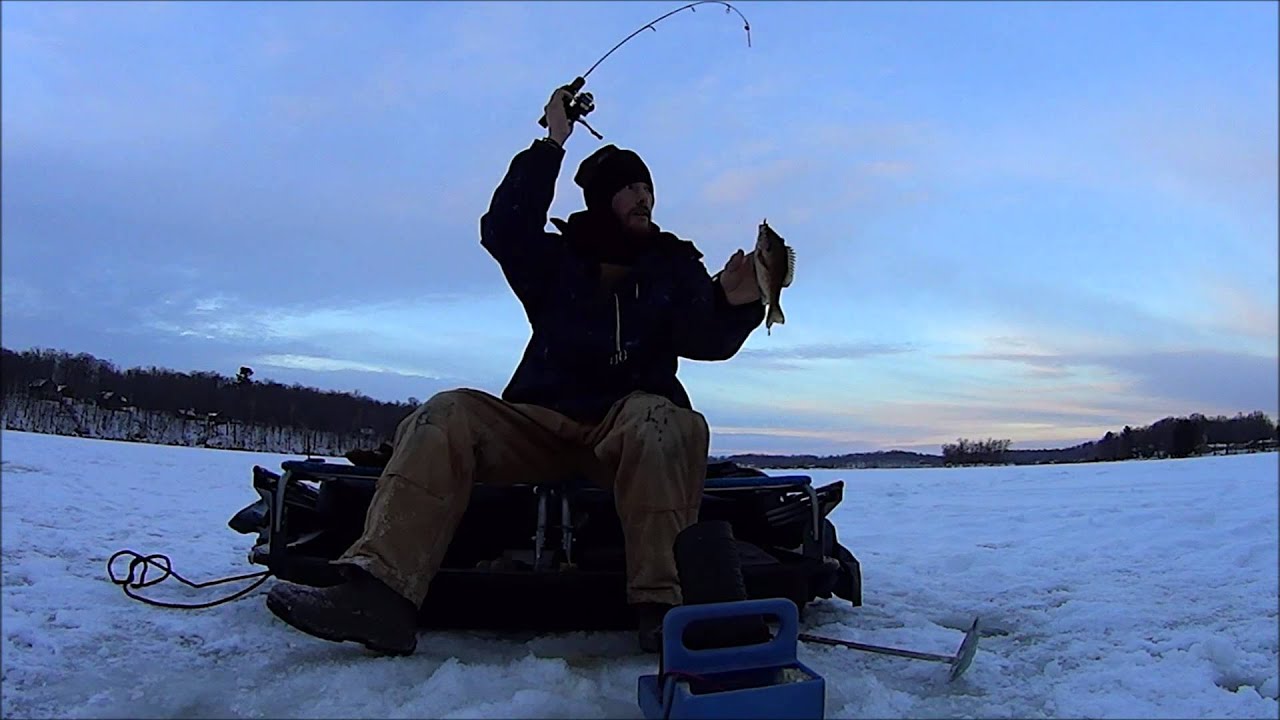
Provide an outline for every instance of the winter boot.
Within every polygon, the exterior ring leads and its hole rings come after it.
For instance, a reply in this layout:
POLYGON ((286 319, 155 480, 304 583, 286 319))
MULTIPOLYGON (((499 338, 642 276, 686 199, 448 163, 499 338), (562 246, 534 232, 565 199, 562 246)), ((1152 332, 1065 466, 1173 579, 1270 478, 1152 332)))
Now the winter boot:
POLYGON ((640 603, 635 606, 637 621, 637 633, 640 649, 646 653, 660 653, 662 645, 663 622, 666 614, 672 606, 659 603, 640 603))
POLYGON ((338 585, 324 588, 309 587, 285 582, 275 585, 267 595, 266 606, 282 620, 297 629, 319 638, 336 642, 355 641, 376 652, 393 655, 410 655, 416 650, 418 610, 414 604, 371 575, 359 568, 347 567, 348 580, 338 585))
MULTIPOLYGON (((678 535, 674 547, 685 604, 723 603, 740 602, 748 599, 737 542, 733 536, 731 525, 723 521, 702 521, 687 528, 678 535)), ((685 643, 688 648, 698 650, 749 645, 768 642, 772 636, 764 617, 759 615, 703 620, 689 625, 685 643)))

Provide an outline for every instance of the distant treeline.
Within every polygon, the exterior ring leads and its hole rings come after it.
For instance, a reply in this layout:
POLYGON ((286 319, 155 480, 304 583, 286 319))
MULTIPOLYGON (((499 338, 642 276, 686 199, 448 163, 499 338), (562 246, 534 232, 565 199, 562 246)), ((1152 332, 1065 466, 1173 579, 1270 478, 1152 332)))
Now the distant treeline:
POLYGON ((1119 432, 1108 431, 1101 439, 1072 447, 1053 450, 1009 450, 1010 440, 993 440, 974 442, 962 439, 942 447, 945 464, 1025 464, 1047 462, 1081 462, 1160 458, 1181 458, 1211 453, 1258 449, 1274 449, 1279 438, 1276 423, 1262 411, 1256 411, 1248 414, 1240 413, 1233 417, 1221 416, 1210 417, 1197 413, 1184 417, 1167 417, 1148 426, 1136 427, 1126 426, 1119 432))
POLYGON ((942 445, 942 456, 944 464, 951 465, 982 464, 995 464, 1004 462, 1012 441, 1008 439, 990 439, 977 441, 961 438, 955 443, 942 445))
MULTIPOLYGON (((74 427, 76 433, 107 437, 198 437, 202 443, 239 447, 266 442, 274 448, 303 437, 300 453, 357 439, 361 446, 371 448, 392 437, 399 422, 421 402, 412 397, 403 402, 380 402, 364 395, 253 380, 253 369, 241 366, 234 377, 206 371, 181 372, 155 367, 122 369, 88 354, 36 348, 19 352, 0 347, 0 373, 6 405, 25 427, 74 427), (193 436, 191 430, 174 429, 154 418, 136 420, 127 432, 119 419, 87 411, 87 405, 109 412, 161 413, 187 421, 200 420, 205 428, 193 436), (45 399, 77 404, 75 411, 64 418, 30 403, 45 399), (268 434, 269 429, 297 430, 300 434, 268 434), (12 401, 22 398, 21 408, 12 401)), ((1261 410, 1245 415, 1168 417, 1150 425, 1106 433, 1100 440, 1060 449, 1010 450, 1010 439, 969 440, 964 438, 942 446, 940 455, 903 451, 886 451, 825 456, 743 454, 712 458, 762 468, 938 467, 951 465, 1060 463, 1189 456, 1208 453, 1275 448, 1279 437, 1276 423, 1261 410)))
POLYGON ((856 453, 828 456, 804 455, 793 456, 742 454, 714 458, 765 469, 790 468, 929 467, 965 465, 1067 463, 1153 458, 1176 458, 1207 454, 1276 449, 1280 441, 1280 433, 1275 422, 1262 411, 1246 414, 1209 417, 1198 413, 1185 417, 1166 417, 1149 426, 1137 427, 1126 426, 1119 432, 1108 432, 1099 440, 1059 449, 1011 450, 1009 439, 992 439, 977 441, 962 438, 942 446, 940 455, 903 451, 856 453))
POLYGON ((325 391, 296 384, 287 386, 273 381, 255 381, 251 367, 240 367, 234 377, 205 371, 181 372, 156 367, 119 369, 111 363, 85 353, 74 354, 40 348, 19 352, 0 347, 0 373, 5 398, 19 395, 87 401, 110 409, 133 408, 170 413, 189 418, 269 427, 294 428, 317 432, 368 437, 376 448, 378 439, 391 438, 397 425, 419 402, 413 397, 401 403, 379 401, 360 394, 325 391))
POLYGON ((108 440, 126 441, 163 445, 235 450, 315 457, 340 457, 351 449, 368 445, 371 439, 361 434, 346 434, 223 420, 215 416, 196 417, 183 413, 176 414, 133 407, 110 407, 93 401, 62 397, 30 395, 6 395, 0 405, 0 426, 9 430, 108 440))

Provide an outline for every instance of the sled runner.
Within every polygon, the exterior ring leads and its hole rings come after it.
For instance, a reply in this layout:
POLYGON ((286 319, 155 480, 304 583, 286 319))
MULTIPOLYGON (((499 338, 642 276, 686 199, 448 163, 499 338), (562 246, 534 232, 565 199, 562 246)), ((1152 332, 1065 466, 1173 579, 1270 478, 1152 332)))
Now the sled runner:
MULTIPOLYGON (((572 477, 557 485, 475 486, 467 509, 421 610, 423 627, 551 631, 626 628, 635 623, 625 599, 624 551, 621 528, 610 493, 572 477)), ((772 475, 726 463, 709 464, 699 521, 720 520, 731 524, 749 598, 788 598, 801 611, 815 599, 835 596, 861 606, 861 567, 854 555, 840 544, 828 515, 843 499, 843 481, 814 488, 809 475, 772 475)), ((238 512, 227 524, 238 533, 258 535, 248 558, 280 579, 313 586, 333 585, 341 580, 333 561, 360 535, 381 468, 306 459, 283 462, 280 473, 255 465, 251 484, 261 498, 238 512)))

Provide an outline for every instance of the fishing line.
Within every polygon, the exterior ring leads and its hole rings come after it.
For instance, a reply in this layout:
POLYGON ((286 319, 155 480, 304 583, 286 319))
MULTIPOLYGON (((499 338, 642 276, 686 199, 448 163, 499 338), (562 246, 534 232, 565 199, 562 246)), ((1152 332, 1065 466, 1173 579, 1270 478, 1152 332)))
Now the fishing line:
MULTIPOLYGON (((603 136, 581 119, 595 109, 593 94, 579 92, 585 84, 587 78, 594 70, 617 50, 646 29, 656 32, 656 25, 667 18, 687 9, 696 13, 696 7, 705 4, 724 5, 726 14, 735 13, 743 20, 749 49, 751 45, 751 28, 748 20, 740 11, 729 3, 721 0, 700 0, 670 11, 643 25, 619 42, 599 59, 583 74, 577 77, 570 83, 556 90, 569 90, 570 96, 565 99, 566 115, 571 124, 577 122, 583 125, 598 139, 603 140, 603 136)), ((545 112, 539 121, 539 125, 547 127, 545 112)))
POLYGON ((719 0, 702 0, 698 2, 691 3, 671 11, 642 26, 625 38, 606 53, 581 76, 584 81, 602 62, 623 45, 646 29, 656 32, 656 24, 669 17, 686 9, 696 12, 696 6, 710 3, 724 5, 726 9, 726 14, 732 11, 738 14, 744 20, 744 29, 746 33, 748 47, 751 48, 750 29, 749 22, 744 15, 730 4, 719 0))

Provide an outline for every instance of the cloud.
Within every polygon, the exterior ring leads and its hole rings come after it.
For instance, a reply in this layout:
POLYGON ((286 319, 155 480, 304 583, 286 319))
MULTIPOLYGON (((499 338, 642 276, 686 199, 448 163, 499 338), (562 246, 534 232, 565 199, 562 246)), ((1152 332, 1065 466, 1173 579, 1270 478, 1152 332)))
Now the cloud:
POLYGON ((808 145, 825 150, 828 156, 854 156, 860 154, 882 155, 888 153, 898 154, 925 155, 947 139, 947 134, 942 127, 932 122, 912 119, 889 122, 878 120, 854 123, 825 120, 805 123, 796 134, 806 139, 808 145))
POLYGON ((797 370, 805 367, 805 361, 833 361, 855 360, 914 352, 917 348, 908 344, 901 344, 846 342, 802 345, 789 348, 767 349, 743 348, 735 358, 753 366, 784 370, 797 370))
POLYGON ((876 160, 861 163, 860 168, 863 174, 872 178, 901 179, 915 174, 916 168, 913 163, 900 160, 876 160))
POLYGON ((1165 352, 1145 354, 1132 354, 1090 359, 1132 377, 1135 390, 1154 398, 1165 398, 1188 407, 1179 414, 1197 412, 1231 414, 1258 410, 1274 414, 1280 406, 1280 363, 1274 355, 1269 357, 1209 350, 1192 350, 1181 352, 1165 352))
POLYGON ((192 337, 206 340, 227 341, 266 339, 270 338, 249 325, 232 321, 213 321, 194 324, 181 324, 160 320, 152 320, 147 324, 147 328, 163 333, 172 334, 181 337, 192 337))
POLYGON ((1196 313, 1195 321, 1203 327, 1247 338, 1260 340, 1274 348, 1280 332, 1280 312, 1276 303, 1274 282, 1264 298, 1240 285, 1238 280, 1213 271, 1201 271, 1205 274, 1201 281, 1203 288, 1204 307, 1196 313))
POLYGON ((1071 376, 1073 363, 1064 356, 1049 354, 1043 354, 1008 352, 987 352, 985 353, 963 353, 945 356, 954 359, 978 362, 1009 363, 1025 365, 1026 377, 1044 379, 1066 378, 1071 376))
MULTIPOLYGON (((1077 395, 1061 391, 1047 396, 1038 396, 1018 388, 979 394, 947 401, 912 401, 868 403, 865 413, 881 422, 924 425, 923 429, 899 440, 899 444, 915 446, 930 445, 936 447, 960 437, 980 438, 997 437, 1037 446, 1065 446, 1081 438, 1097 438, 1105 433, 1149 416, 1150 404, 1139 402, 1108 403, 1100 392, 1090 392, 1086 385, 1076 383, 1077 395)), ((938 393, 943 396, 955 393, 938 393)))
POLYGON ((0 285, 0 305, 6 318, 19 316, 30 317, 39 317, 47 305, 47 301, 40 289, 22 277, 5 277, 0 285))
POLYGON ((193 313, 212 313, 224 308, 227 300, 225 296, 219 295, 197 299, 192 310, 193 313))
POLYGON ((280 35, 273 35, 262 40, 259 47, 259 51, 264 58, 270 60, 278 59, 294 54, 298 48, 298 44, 291 39, 280 35))
POLYGON ((1104 347, 1127 347, 1139 336, 1148 347, 1161 348, 1184 346, 1189 343, 1211 344, 1217 338, 1189 321, 1173 302, 1186 297, 1182 292, 1170 298, 1139 293, 1128 286, 1096 288, 1080 280, 1077 274, 1014 272, 1016 265, 1006 266, 998 262, 965 263, 960 273, 961 260, 950 260, 905 249, 877 258, 876 272, 859 279, 867 288, 886 293, 886 297, 932 313, 930 320, 955 339, 984 337, 972 333, 971 325, 985 322, 1026 329, 1026 337, 1053 339, 1056 335, 1075 343, 1104 347), (902 283, 903 276, 916 279, 913 283, 902 283))
POLYGON ((773 454, 801 454, 836 455, 882 449, 854 433, 835 430, 806 430, 783 426, 743 427, 717 425, 712 427, 712 440, 711 455, 724 455, 748 453, 773 454))
MULTIPOLYGON (((788 141, 781 146, 749 132, 728 143, 718 134, 716 142, 660 147, 645 155, 658 170, 658 209, 667 219, 658 221, 697 240, 713 240, 712 252, 746 246, 753 242, 755 226, 765 216, 790 240, 794 238, 813 259, 815 249, 830 258, 846 254, 850 247, 850 234, 878 220, 915 206, 930 196, 929 179, 921 172, 919 150, 906 145, 850 148, 827 146, 810 132, 811 126, 831 131, 829 126, 805 123, 788 131, 788 141)), ((887 128, 878 125, 866 131, 868 137, 896 135, 887 128)), ((854 144, 860 136, 851 130, 844 143, 854 144)))
POLYGON ((1160 352, 1137 351, 1131 338, 1062 333, 1052 326, 997 323, 988 325, 957 324, 939 338, 925 332, 911 342, 816 343, 789 348, 744 349, 729 368, 695 366, 685 376, 692 395, 707 410, 710 421, 734 436, 752 435, 752 449, 795 447, 795 436, 773 430, 786 427, 828 447, 935 447, 958 437, 1007 437, 1023 446, 1059 447, 1097 438, 1111 430, 1193 412, 1220 413, 1276 409, 1276 358, 1225 352, 1178 351, 1173 343, 1160 352), (865 364, 839 366, 843 358, 857 358, 865 364))
MULTIPOLYGON (((66 43, 59 35, 31 27, 16 27, 6 24, 0 31, 0 44, 4 49, 5 62, 4 75, 7 81, 10 75, 10 63, 16 66, 26 65, 42 68, 47 74, 58 74, 67 72, 69 67, 64 54, 66 43)), ((13 6, 8 6, 6 12, 19 10, 13 6)))
MULTIPOLYGON (((1128 103, 1116 112, 1107 130, 1108 145, 1135 168, 1143 171, 1142 180, 1179 199, 1233 209, 1238 218, 1251 225, 1262 219, 1274 227, 1280 162, 1276 134, 1276 89, 1272 85, 1266 122, 1256 113, 1245 115, 1238 113, 1239 101, 1210 90, 1196 102, 1179 102, 1176 106, 1167 98, 1151 98, 1152 102, 1128 103)), ((1274 258, 1275 245, 1269 245, 1274 258)))
MULTIPOLYGON (((414 293, 425 286, 464 290, 499 287, 503 281, 495 264, 479 244, 477 225, 492 187, 461 200, 436 188, 481 187, 477 180, 443 185, 444 168, 415 170, 407 176, 360 166, 345 168, 331 156, 326 172, 313 152, 290 169, 294 157, 286 153, 269 163, 237 157, 241 151, 201 149, 190 162, 203 168, 198 174, 178 167, 174 155, 154 154, 121 165, 103 155, 13 143, 5 136, 3 220, 6 247, 21 248, 27 279, 52 291, 61 284, 114 293, 101 274, 104 267, 115 267, 131 277, 127 286, 154 298, 187 286, 189 279, 157 268, 198 268, 200 285, 212 288, 230 288, 261 303, 312 303, 320 287, 329 301, 362 303, 414 293), (125 270, 124 257, 146 257, 125 270), (56 207, 75 207, 77 212, 49 213, 56 207), (351 282, 334 282, 340 274, 351 282)), ((488 185, 496 184, 504 168, 495 162, 488 185)))
POLYGON ((300 370, 333 371, 338 369, 368 372, 384 367, 389 373, 467 384, 501 382, 518 361, 528 334, 527 322, 516 300, 504 293, 492 292, 482 295, 451 293, 426 294, 400 301, 345 306, 329 303, 300 306, 260 305, 234 295, 181 294, 155 302, 146 308, 131 334, 155 340, 167 337, 197 340, 219 347, 239 347, 243 353, 268 358, 272 365, 300 370))
POLYGON ((290 354, 266 354, 255 359, 256 363, 273 367, 308 370, 320 372, 332 372, 345 370, 371 373, 388 374, 434 380, 444 380, 438 373, 426 369, 395 367, 384 364, 371 363, 366 361, 321 356, 290 354))
MULTIPOLYGON (((280 5, 230 11, 213 30, 253 48, 260 42, 292 43, 298 52, 265 60, 254 51, 223 67, 189 67, 205 49, 175 48, 173 63, 147 64, 156 48, 135 52, 117 32, 61 29, 25 47, 32 54, 12 57, 9 36, 46 36, 11 27, 6 8, 4 158, 6 243, 37 245, 45 255, 67 255, 66 272, 91 285, 99 282, 94 266, 111 257, 145 256, 149 264, 198 266, 208 287, 237 287, 265 302, 308 301, 315 284, 280 277, 305 263, 314 276, 327 263, 341 265, 343 272, 379 282, 333 283, 324 292, 361 303, 419 288, 427 281, 474 287, 499 285, 502 278, 478 242, 477 221, 510 156, 491 140, 497 126, 517 124, 528 134, 528 118, 502 108, 519 102, 536 67, 519 61, 537 41, 527 22, 544 14, 513 3, 450 6, 392 5, 373 15, 334 4, 306 13, 280 5), (350 26, 379 25, 389 15, 403 21, 385 42, 350 26), (49 213, 47 208, 75 206, 75 213, 49 213), (464 123, 441 122, 441 112, 464 123), (70 70, 53 73, 57 59, 70 70), (32 72, 9 76, 29 63, 32 72)), ((175 280, 141 267, 152 295, 169 292, 175 280)), ((238 46, 214 41, 229 53, 238 46)))
POLYGON ((785 392, 778 391, 772 404, 763 404, 721 396, 713 396, 697 403, 697 409, 705 415, 712 430, 713 450, 720 452, 753 452, 834 454, 901 446, 931 431, 927 426, 890 423, 860 407, 838 407, 816 406, 802 398, 788 397, 785 392))
POLYGON ((495 96, 511 97, 525 91, 535 79, 535 67, 521 60, 536 52, 535 11, 519 3, 468 2, 465 12, 447 12, 427 5, 405 6, 399 41, 372 47, 359 46, 358 52, 366 58, 341 87, 333 88, 329 82, 309 83, 310 94, 290 101, 307 115, 340 116, 357 107, 367 124, 371 112, 390 111, 383 121, 410 120, 413 124, 436 123, 442 112, 455 117, 490 118, 495 96), (484 87, 484 92, 458 92, 468 87, 484 87), (439 105, 443 97, 449 97, 447 109, 439 105))
POLYGON ((806 163, 798 158, 784 158, 752 166, 734 168, 723 171, 709 182, 703 191, 703 198, 708 202, 714 204, 744 204, 760 198, 764 193, 781 185, 805 169, 806 163))
POLYGON ((874 123, 837 125, 825 123, 802 123, 788 132, 792 140, 784 148, 749 138, 727 149, 714 159, 713 167, 727 167, 707 183, 701 195, 708 202, 723 204, 742 204, 760 200, 765 193, 785 197, 784 204, 800 204, 809 215, 834 209, 854 199, 870 207, 892 200, 913 199, 918 193, 915 183, 922 178, 920 162, 937 140, 936 134, 923 125, 910 123, 894 124, 874 123), (796 186, 803 186, 804 192, 795 194, 796 186), (903 190, 916 190, 914 195, 903 190))
POLYGON ((713 431, 713 448, 718 452, 751 452, 836 454, 896 449, 938 454, 941 446, 958 438, 1009 438, 1018 447, 1065 447, 1096 439, 1127 424, 1138 425, 1175 413, 1155 411, 1149 403, 1138 401, 1094 402, 1103 393, 1091 394, 1086 383, 1074 383, 1070 389, 1044 397, 1013 387, 1004 392, 937 393, 938 400, 923 400, 868 398, 859 404, 842 407, 821 407, 805 402, 788 402, 781 394, 772 409, 713 400, 701 404, 713 431))
MULTIPOLYGON (((361 394, 383 402, 404 402, 409 398, 426 399, 437 393, 455 388, 457 382, 414 374, 344 368, 328 365, 320 369, 262 364, 257 356, 247 359, 242 355, 238 355, 226 366, 232 374, 242 365, 249 365, 255 369, 254 380, 261 382, 275 382, 287 385, 296 384, 339 392, 361 394)), ((501 384, 487 385, 480 382, 469 385, 496 393, 500 391, 501 384)))
MULTIPOLYGON (((1168 414, 1181 415, 1197 412, 1230 414, 1258 410, 1274 413, 1280 405, 1280 362, 1276 357, 1198 349, 1181 351, 1093 353, 974 353, 949 356, 954 359, 976 362, 1014 363, 1026 366, 1032 375, 1047 379, 1074 378, 1082 372, 1100 372, 1111 379, 1111 391, 1117 397, 1130 398, 1134 407, 1163 408, 1168 414)), ((1081 395, 1081 401, 1103 409, 1109 401, 1100 391, 1081 395)), ((1079 420, 1085 416, 1073 411, 1079 420)))
POLYGON ((335 117, 344 106, 339 105, 340 99, 327 94, 282 93, 268 98, 267 105, 266 119, 275 123, 280 128, 287 128, 291 131, 297 131, 299 125, 308 125, 329 120, 335 117))
POLYGON ((1022 113, 1013 118, 990 121, 983 132, 964 135, 951 131, 929 168, 946 185, 993 188, 1049 186, 1059 194, 1093 193, 1112 199, 1122 198, 1129 203, 1176 203, 1178 213, 1185 216, 1195 209, 1215 214, 1217 223, 1226 217, 1265 244, 1244 246, 1249 252, 1268 251, 1274 258, 1278 165, 1274 85, 1266 98, 1232 96, 1222 89, 1191 85, 1153 90, 1136 87, 1124 103, 1082 103, 1048 112, 1022 113))

